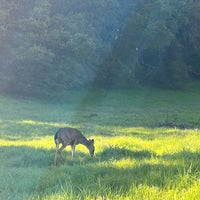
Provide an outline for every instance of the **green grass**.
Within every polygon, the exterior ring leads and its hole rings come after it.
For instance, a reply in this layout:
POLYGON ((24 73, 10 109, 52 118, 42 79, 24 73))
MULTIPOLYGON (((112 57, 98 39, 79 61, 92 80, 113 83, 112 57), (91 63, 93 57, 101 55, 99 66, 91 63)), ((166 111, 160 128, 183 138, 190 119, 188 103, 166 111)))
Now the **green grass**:
POLYGON ((109 199, 125 200, 162 199, 200 199, 200 166, 199 162, 200 154, 200 113, 200 95, 197 89, 193 89, 182 91, 165 91, 149 88, 142 88, 133 90, 95 90, 84 92, 69 92, 68 98, 45 102, 31 99, 0 96, 0 177, 0 199, 5 199, 55 200, 71 200, 78 199, 82 200, 109 199), (58 127, 69 126, 79 128, 87 138, 95 138, 95 156, 91 159, 85 146, 77 146, 75 159, 71 158, 70 146, 62 153, 65 160, 64 166, 60 163, 56 166, 52 165, 55 152, 55 145, 53 139, 54 134, 58 127), (171 123, 176 127, 160 127, 171 123))

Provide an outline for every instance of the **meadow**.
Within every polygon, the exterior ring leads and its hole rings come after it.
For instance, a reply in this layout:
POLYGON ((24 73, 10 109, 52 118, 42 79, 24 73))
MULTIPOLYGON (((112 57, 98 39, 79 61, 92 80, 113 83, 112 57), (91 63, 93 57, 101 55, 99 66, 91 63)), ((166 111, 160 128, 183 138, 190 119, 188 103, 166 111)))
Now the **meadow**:
POLYGON ((200 94, 197 88, 175 91, 146 88, 128 90, 106 90, 100 89, 84 91, 69 91, 65 98, 46 100, 40 100, 28 98, 5 96, 0 96, 0 199, 9 200, 7 199, 18 200, 24 199, 33 200, 121 200, 153 200, 164 199, 183 200, 200 199, 200 129, 200 94), (91 158, 86 147, 79 145, 76 149, 76 157, 72 160, 69 146, 62 152, 65 160, 64 166, 60 161, 55 167, 53 160, 55 153, 55 144, 53 138, 57 129, 66 126, 79 128, 86 137, 95 139, 95 156, 91 158))

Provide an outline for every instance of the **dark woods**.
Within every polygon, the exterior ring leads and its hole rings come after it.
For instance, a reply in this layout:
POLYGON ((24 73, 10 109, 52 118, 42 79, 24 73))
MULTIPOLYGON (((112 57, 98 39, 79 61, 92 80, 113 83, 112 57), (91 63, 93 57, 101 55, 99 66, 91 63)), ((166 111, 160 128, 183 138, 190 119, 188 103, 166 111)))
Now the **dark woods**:
POLYGON ((200 69, 199 65, 200 61, 200 2, 191 0, 173 1, 154 0, 148 1, 127 0, 126 3, 119 0, 89 0, 85 1, 77 0, 59 0, 55 1, 51 0, 0 0, 0 92, 24 95, 32 95, 38 97, 52 95, 70 89, 87 87, 91 85, 119 87, 132 87, 138 84, 151 84, 157 86, 169 87, 174 89, 181 88, 189 81, 194 80, 200 80, 200 69))

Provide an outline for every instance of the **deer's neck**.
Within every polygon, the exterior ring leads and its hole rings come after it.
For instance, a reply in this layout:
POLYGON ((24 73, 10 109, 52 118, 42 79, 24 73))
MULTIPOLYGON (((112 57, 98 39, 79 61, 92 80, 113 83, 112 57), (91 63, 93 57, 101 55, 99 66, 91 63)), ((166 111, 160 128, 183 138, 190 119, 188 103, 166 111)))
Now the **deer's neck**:
POLYGON ((83 135, 80 139, 79 143, 87 147, 88 149, 89 147, 89 142, 83 135))

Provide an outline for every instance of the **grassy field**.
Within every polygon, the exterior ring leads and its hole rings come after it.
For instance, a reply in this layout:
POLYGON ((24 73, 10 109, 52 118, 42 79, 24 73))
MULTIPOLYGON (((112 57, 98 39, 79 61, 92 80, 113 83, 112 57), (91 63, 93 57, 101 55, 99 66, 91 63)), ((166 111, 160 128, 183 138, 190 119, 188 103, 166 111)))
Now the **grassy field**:
POLYGON ((60 98, 49 101, 42 101, 30 99, 0 96, 0 199, 9 200, 27 199, 34 200, 107 200, 132 200, 185 199, 200 199, 200 122, 200 92, 196 89, 188 89, 184 91, 171 91, 148 88, 129 90, 105 90, 99 89, 90 91, 70 92, 64 99, 60 98), (76 148, 76 157, 72 160, 70 146, 62 153, 65 160, 64 166, 60 163, 56 166, 52 165, 55 152, 53 137, 57 129, 65 126, 75 127, 81 130, 86 137, 95 139, 95 156, 91 158, 86 148, 80 145, 76 148))

